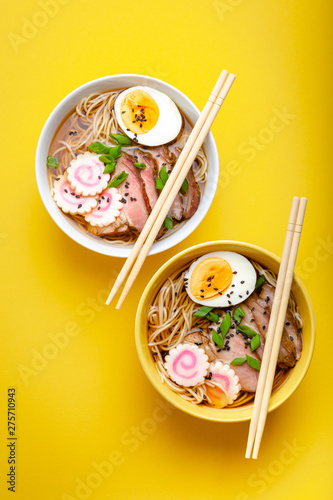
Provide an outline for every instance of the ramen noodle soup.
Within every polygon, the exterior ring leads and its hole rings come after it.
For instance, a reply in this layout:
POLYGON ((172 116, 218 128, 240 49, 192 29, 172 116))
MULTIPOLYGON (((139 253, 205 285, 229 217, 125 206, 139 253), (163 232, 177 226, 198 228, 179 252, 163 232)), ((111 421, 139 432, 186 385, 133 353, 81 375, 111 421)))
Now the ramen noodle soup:
MULTIPOLYGON (((148 311, 148 344, 162 382, 181 397, 196 404, 212 407, 217 409, 244 406, 252 402, 255 396, 276 285, 276 275, 256 261, 252 261, 240 254, 228 251, 220 251, 206 254, 180 269, 168 278, 158 291, 148 311)), ((280 387, 301 356, 302 352, 302 320, 292 293, 289 300, 278 358, 273 391, 280 387)))
MULTIPOLYGON (((120 90, 92 94, 81 100, 61 124, 52 141, 47 159, 50 189, 55 202, 63 213, 96 237, 127 245, 135 241, 142 230, 176 162, 192 128, 185 115, 167 95, 150 87, 138 86, 120 90)), ((205 151, 201 149, 170 209, 158 236, 160 238, 194 215, 200 202, 207 176, 208 164, 205 151)))

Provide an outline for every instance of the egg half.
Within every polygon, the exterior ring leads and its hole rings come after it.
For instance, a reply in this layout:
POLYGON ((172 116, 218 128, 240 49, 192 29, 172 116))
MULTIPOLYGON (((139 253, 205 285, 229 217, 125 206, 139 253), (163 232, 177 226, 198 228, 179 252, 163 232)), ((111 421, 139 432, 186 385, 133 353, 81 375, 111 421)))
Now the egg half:
POLYGON ((256 282, 256 272, 253 266, 248 259, 238 253, 226 251, 219 251, 206 254, 193 262, 185 276, 187 293, 192 300, 199 304, 214 307, 228 307, 243 302, 254 291, 256 282))
POLYGON ((165 94, 152 88, 143 86, 132 87, 120 93, 115 102, 114 107, 118 123, 124 133, 132 140, 140 144, 148 146, 157 146, 169 143, 177 137, 182 127, 182 117, 175 103, 165 94))

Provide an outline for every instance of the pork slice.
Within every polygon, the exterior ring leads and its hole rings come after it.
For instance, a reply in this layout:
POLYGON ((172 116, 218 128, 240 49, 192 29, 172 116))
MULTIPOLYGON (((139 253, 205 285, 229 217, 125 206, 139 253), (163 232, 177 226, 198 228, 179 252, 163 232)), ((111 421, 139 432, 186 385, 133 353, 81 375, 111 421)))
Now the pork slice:
POLYGON ((297 362, 300 359, 302 351, 302 336, 300 332, 299 332, 292 316, 290 312, 288 311, 287 310, 285 326, 284 328, 290 340, 294 343, 296 352, 296 358, 297 362))
MULTIPOLYGON (((286 329, 283 330, 278 358, 278 364, 281 368, 286 369, 295 366, 296 360, 296 344, 299 350, 299 342, 301 342, 300 336, 297 330, 297 328, 291 315, 287 312, 286 323, 288 322, 291 324, 286 326, 290 326, 294 335, 289 335, 286 329)), ((275 290, 273 286, 268 284, 264 284, 258 298, 258 307, 261 307, 265 309, 267 313, 268 320, 269 322, 275 290)), ((299 358, 301 354, 299 351, 299 358)))
MULTIPOLYGON (((256 293, 254 293, 246 300, 245 304, 249 307, 254 319, 258 329, 263 337, 265 338, 267 333, 270 315, 267 311, 266 308, 267 305, 265 301, 261 301, 256 293)), ((244 303, 240 306, 243 308, 244 303)))
POLYGON ((100 236, 111 236, 118 237, 127 235, 131 232, 130 231, 129 227, 125 224, 121 226, 118 227, 115 223, 112 223, 107 226, 101 227, 93 226, 89 224, 87 228, 89 232, 95 235, 100 236))
MULTIPOLYGON (((185 199, 184 218, 187 219, 192 217, 196 211, 198 207, 200 200, 200 189, 198 183, 196 182, 192 165, 186 177, 188 183, 187 190, 185 195, 185 199)), ((176 154, 178 159, 181 152, 181 148, 175 148, 176 154)))
POLYGON ((117 188, 122 197, 123 206, 114 226, 117 228, 121 226, 126 225, 130 228, 136 231, 141 232, 148 218, 149 212, 149 207, 146 198, 142 179, 139 170, 134 166, 133 162, 134 158, 122 152, 122 155, 117 161, 114 173, 112 178, 114 178, 124 171, 129 175, 117 188))
POLYGON ((139 148, 134 151, 134 158, 140 163, 144 163, 147 167, 144 169, 140 169, 139 172, 141 176, 148 201, 150 212, 154 207, 158 198, 158 192, 155 186, 155 179, 158 174, 158 170, 156 162, 153 157, 150 153, 141 151, 139 148))
MULTIPOLYGON (((165 166, 168 173, 170 174, 175 164, 177 159, 174 153, 170 152, 166 146, 160 146, 152 149, 152 154, 157 164, 159 173, 163 166, 165 166)), ((179 221, 183 218, 183 211, 184 213, 183 205, 183 201, 179 192, 175 198, 170 209, 169 216, 179 221)))
POLYGON ((240 323, 242 325, 248 326, 258 334, 259 334, 260 338, 261 344, 255 351, 259 358, 262 359, 263 355, 265 339, 264 331, 261 331, 256 322, 253 313, 249 307, 246 303, 241 303, 241 307, 245 314, 240 323))

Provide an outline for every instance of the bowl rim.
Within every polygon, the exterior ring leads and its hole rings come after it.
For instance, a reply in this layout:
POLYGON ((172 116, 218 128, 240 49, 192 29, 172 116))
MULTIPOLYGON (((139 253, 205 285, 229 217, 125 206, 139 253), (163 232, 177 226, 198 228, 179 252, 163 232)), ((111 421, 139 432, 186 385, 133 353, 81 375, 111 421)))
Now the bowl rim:
MULTIPOLYGON (((231 413, 229 418, 220 415, 218 410, 215 415, 198 414, 196 411, 198 407, 193 404, 193 409, 187 405, 183 406, 186 402, 181 397, 175 398, 175 394, 170 390, 163 390, 168 387, 161 382, 160 378, 151 377, 151 370, 145 360, 144 351, 147 345, 141 345, 141 340, 140 323, 144 308, 144 303, 149 293, 151 288, 158 280, 167 268, 184 256, 192 251, 209 247, 213 245, 231 246, 237 246, 244 249, 249 249, 264 254, 269 258, 275 260, 279 265, 281 261, 280 257, 268 250, 253 244, 234 240, 215 240, 197 244, 180 252, 172 257, 160 267, 152 277, 146 286, 139 303, 135 321, 135 337, 136 347, 141 365, 146 375, 150 382, 164 399, 178 409, 192 416, 205 420, 219 422, 231 423, 247 421, 251 419, 252 407, 245 408, 242 410, 237 410, 248 414, 240 415, 233 417, 231 413)), ((313 356, 316 334, 316 327, 313 306, 309 295, 303 283, 298 275, 294 272, 294 280, 304 297, 309 310, 310 323, 309 330, 312 334, 308 338, 309 348, 309 355, 294 385, 279 399, 269 405, 268 412, 273 411, 285 402, 296 390, 303 380, 308 370, 313 356)))
MULTIPOLYGON (((64 233, 82 246, 101 254, 116 257, 125 258, 129 256, 132 246, 127 247, 107 245, 88 237, 71 224, 67 217, 59 210, 52 198, 49 188, 45 190, 43 169, 47 167, 43 163, 43 148, 50 135, 54 135, 60 123, 59 120, 55 128, 53 122, 62 109, 68 105, 76 96, 84 91, 88 94, 90 89, 96 85, 108 82, 112 83, 118 80, 129 78, 138 79, 137 86, 152 83, 158 86, 158 90, 163 91, 169 89, 176 94, 191 108, 197 119, 200 113, 196 105, 181 91, 172 85, 160 79, 150 76, 132 73, 125 73, 104 76, 87 82, 74 89, 61 100, 50 113, 42 128, 37 145, 35 159, 35 172, 38 190, 45 208, 53 220, 64 233)), ((215 140, 210 130, 205 140, 206 148, 208 140, 211 157, 207 180, 210 189, 206 189, 200 201, 199 208, 193 217, 183 222, 181 227, 175 232, 153 244, 148 255, 153 255, 169 249, 180 243, 192 233, 200 224, 206 215, 213 201, 217 188, 219 176, 219 157, 215 140)))

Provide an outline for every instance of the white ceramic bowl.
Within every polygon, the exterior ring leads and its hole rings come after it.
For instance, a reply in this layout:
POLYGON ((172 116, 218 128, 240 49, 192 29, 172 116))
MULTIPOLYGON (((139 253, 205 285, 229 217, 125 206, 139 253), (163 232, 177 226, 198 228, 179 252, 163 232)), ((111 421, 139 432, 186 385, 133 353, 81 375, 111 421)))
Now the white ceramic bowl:
MULTIPOLYGON (((70 237, 78 243, 89 249, 102 254, 125 258, 130 254, 131 246, 122 247, 90 234, 63 213, 56 205, 51 195, 47 174, 46 160, 51 142, 61 122, 82 98, 93 92, 98 92, 138 85, 147 85, 166 93, 182 110, 193 124, 199 116, 199 110, 184 94, 174 87, 156 78, 133 74, 122 74, 103 77, 89 82, 74 90, 59 103, 47 119, 40 136, 36 153, 36 175, 39 192, 45 207, 56 224, 70 237)), ((209 163, 208 177, 199 206, 193 217, 182 223, 172 232, 168 233, 160 240, 153 245, 149 254, 155 254, 171 248, 187 237, 200 224, 207 212, 213 200, 217 186, 219 173, 219 165, 217 149, 212 133, 210 132, 205 142, 205 150, 209 163)))

